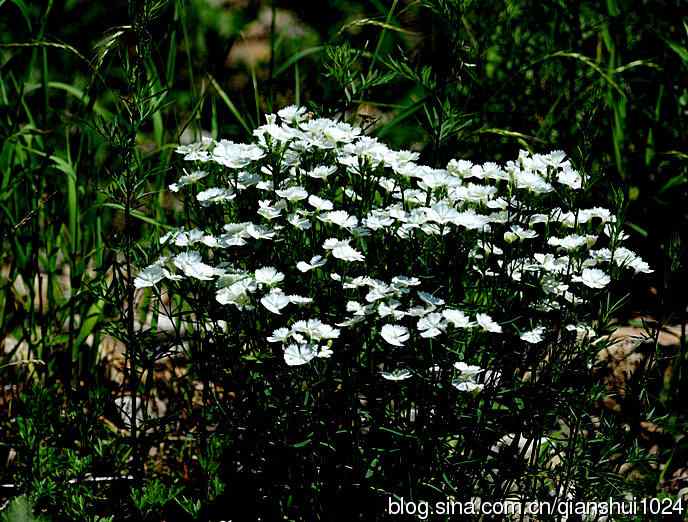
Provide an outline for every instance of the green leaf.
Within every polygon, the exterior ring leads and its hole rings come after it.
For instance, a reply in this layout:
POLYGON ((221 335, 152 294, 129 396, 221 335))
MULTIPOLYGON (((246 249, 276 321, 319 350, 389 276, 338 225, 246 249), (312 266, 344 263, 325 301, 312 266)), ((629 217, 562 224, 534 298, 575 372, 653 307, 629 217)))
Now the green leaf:
POLYGON ((389 30, 405 34, 415 36, 419 34, 416 32, 401 28, 390 23, 372 19, 359 19, 345 25, 337 32, 339 37, 346 29, 362 26, 368 25, 377 26, 382 28, 386 30, 389 30))
POLYGON ((640 226, 630 222, 627 222, 626 225, 633 230, 643 237, 648 237, 649 235, 648 231, 640 226))
POLYGON ((282 74, 290 68, 293 65, 297 63, 302 59, 312 54, 318 53, 324 50, 325 46, 315 46, 303 50, 293 55, 284 63, 275 70, 273 77, 277 77, 282 74))
MULTIPOLYGON (((131 216, 144 222, 170 230, 174 228, 174 227, 164 224, 154 219, 147 216, 140 211, 133 209, 129 212, 131 212, 131 216)), ((100 206, 116 209, 116 210, 125 211, 125 207, 123 205, 115 203, 104 203, 100 206)))
POLYGON ((22 495, 13 499, 5 509, 0 513, 0 522, 47 522, 50 520, 41 514, 37 516, 33 514, 33 506, 30 500, 24 495, 22 495))
POLYGON ((213 76, 209 75, 210 82, 226 105, 242 126, 248 135, 252 135, 251 128, 246 122, 241 113, 230 99, 226 92, 222 88, 213 76))
POLYGON ((405 438, 415 439, 418 437, 412 436, 414 435, 405 434, 399 431, 390 428, 384 427, 380 427, 379 430, 382 431, 390 433, 398 437, 405 438))
POLYGON ((662 155, 671 156, 678 158, 682 160, 688 160, 688 155, 684 152, 679 151, 675 150, 672 150, 664 152, 661 153, 662 155))
MULTIPOLYGON (((23 0, 10 0, 10 2, 14 4, 20 11, 30 31, 32 31, 32 26, 31 21, 27 7, 23 0)), ((0 1, 0 8, 4 4, 4 0, 0 1)))
POLYGON ((97 300, 89 309, 81 325, 79 333, 75 342, 75 346, 80 346, 88 337, 93 331, 100 321, 103 315, 104 304, 105 304, 103 300, 97 300))
POLYGON ((536 141, 542 143, 546 143, 545 141, 533 136, 522 133, 516 131, 512 131, 507 129, 493 128, 483 128, 476 131, 475 134, 494 134, 507 137, 517 138, 529 141, 536 141))
POLYGON ((303 441, 289 445, 293 448, 302 448, 308 446, 312 441, 312 436, 313 434, 311 433, 308 438, 303 441))
POLYGON ((612 87, 625 99, 626 95, 622 88, 617 84, 611 76, 603 71, 600 66, 588 57, 579 53, 563 51, 557 51, 542 58, 541 61, 556 57, 563 57, 578 60, 592 69, 596 72, 612 87))
POLYGON ((675 187, 680 186, 688 182, 688 178, 685 175, 682 174, 674 176, 670 179, 659 189, 658 194, 661 194, 675 187))
MULTIPOLYGON (((88 95, 78 88, 70 84, 55 81, 51 81, 47 84, 49 88, 54 89, 61 90, 79 99, 84 105, 88 105, 89 101, 88 95)), ((97 114, 105 118, 109 119, 113 116, 109 111, 104 108, 96 101, 93 105, 93 111, 97 114)))
POLYGON ((685 64, 688 64, 688 49, 678 44, 678 43, 667 40, 665 40, 666 44, 678 55, 685 64))

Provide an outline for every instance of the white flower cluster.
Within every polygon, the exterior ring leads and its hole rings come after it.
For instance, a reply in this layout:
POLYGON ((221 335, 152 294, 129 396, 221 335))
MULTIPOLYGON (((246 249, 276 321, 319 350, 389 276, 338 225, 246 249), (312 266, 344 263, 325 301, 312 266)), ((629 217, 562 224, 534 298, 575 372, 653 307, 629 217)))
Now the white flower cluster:
MULTIPOLYGON (((462 331, 480 336, 513 335, 517 342, 538 345, 550 336, 547 325, 509 322, 490 308, 496 297, 472 292, 460 302, 446 304, 442 287, 420 290, 421 280, 436 281, 431 274, 402 275, 388 272, 388 260, 406 252, 420 255, 424 245, 466 250, 468 270, 453 277, 487 289, 495 278, 519 288, 530 288, 531 309, 544 312, 574 308, 611 283, 612 268, 627 267, 640 274, 652 271, 644 261, 620 243, 625 239, 609 209, 575 207, 576 193, 584 188, 585 180, 559 150, 543 155, 522 151, 517 159, 503 165, 454 160, 441 169, 421 165, 418 152, 393 150, 349 124, 312 116, 303 108, 291 106, 267 117, 267 123, 254 131, 255 143, 245 144, 208 139, 176 149, 192 166, 171 188, 212 211, 221 205, 225 222, 196 223, 203 228, 179 229, 160 239, 170 254, 141 271, 134 283, 140 289, 167 281, 173 285, 187 279, 214 282, 217 303, 245 312, 260 307, 281 318, 291 305, 333 315, 326 307, 328 301, 345 303, 344 317, 334 324, 345 329, 369 320, 376 324, 370 328, 384 343, 398 348, 430 338, 446 342, 462 331), (272 261, 262 263, 249 249, 261 249, 272 261), (282 287, 301 288, 310 296, 293 295, 282 287), (212 179, 216 186, 196 187, 212 179)), ((291 325, 275 329, 266 340, 283 345, 285 363, 296 366, 332 354, 332 342, 341 332, 317 319, 290 319, 291 325)), ((456 387, 463 392, 479 389, 475 367, 462 365, 456 387)), ((382 374, 389 381, 410 378, 408 370, 399 369, 382 374)))

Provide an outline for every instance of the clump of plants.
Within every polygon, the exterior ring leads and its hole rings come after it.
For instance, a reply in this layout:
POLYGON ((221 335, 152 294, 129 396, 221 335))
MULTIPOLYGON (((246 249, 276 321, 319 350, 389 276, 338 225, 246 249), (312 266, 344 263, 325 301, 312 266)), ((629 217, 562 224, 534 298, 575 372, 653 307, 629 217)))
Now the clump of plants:
POLYGON ((176 148, 185 161, 182 176, 168 188, 183 197, 188 224, 161 237, 159 258, 139 273, 134 285, 166 301, 179 331, 186 331, 183 345, 204 387, 202 438, 223 441, 224 452, 205 481, 223 479, 218 495, 243 491, 254 513, 326 513, 344 498, 359 498, 360 504, 341 507, 359 515, 368 509, 379 514, 385 498, 560 498, 605 496, 614 484, 601 480, 605 470, 585 464, 598 447, 590 442, 601 428, 590 416, 599 393, 590 373, 617 303, 614 298, 630 275, 651 272, 648 265, 624 245, 623 210, 586 206, 587 175, 577 171, 561 150, 539 155, 525 150, 505 164, 454 159, 440 169, 422 164, 418 152, 392 149, 347 123, 317 116, 293 105, 266 117, 268 123, 256 129, 251 144, 209 139, 176 148))

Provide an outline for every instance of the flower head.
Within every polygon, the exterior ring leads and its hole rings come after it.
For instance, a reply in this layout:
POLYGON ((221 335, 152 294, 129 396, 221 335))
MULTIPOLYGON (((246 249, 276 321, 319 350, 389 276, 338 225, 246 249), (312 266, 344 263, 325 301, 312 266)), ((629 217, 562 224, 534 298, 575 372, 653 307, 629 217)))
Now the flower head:
POLYGON ((381 331, 381 335, 384 340, 388 343, 394 346, 403 346, 405 342, 409 339, 409 334, 407 328, 400 325, 392 324, 387 324, 382 327, 381 331))

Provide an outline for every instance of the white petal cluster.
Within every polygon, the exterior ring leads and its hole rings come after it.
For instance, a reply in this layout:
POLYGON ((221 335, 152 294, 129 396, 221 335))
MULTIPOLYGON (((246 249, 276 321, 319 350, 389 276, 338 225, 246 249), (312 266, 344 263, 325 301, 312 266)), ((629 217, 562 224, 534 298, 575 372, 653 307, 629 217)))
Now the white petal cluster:
POLYGON ((188 185, 191 185, 196 183, 208 175, 208 172, 200 169, 193 171, 189 173, 186 173, 180 177, 178 181, 174 183, 169 186, 170 191, 175 192, 179 192, 180 189, 188 185))
POLYGON ((406 380, 412 377, 412 373, 408 370, 404 369, 398 369, 388 372, 381 372, 382 378, 389 381, 401 381, 406 380))
POLYGON ((525 332, 520 335, 520 339, 528 343, 533 344, 541 343, 544 339, 545 327, 537 327, 533 329, 525 332))
POLYGON ((216 268, 202 262, 202 258, 200 253, 196 251, 188 251, 179 254, 173 258, 173 264, 187 277, 193 278, 201 280, 209 281, 223 274, 224 270, 216 268))
POLYGON ((581 274, 572 278, 573 282, 579 282, 592 289, 600 289, 605 287, 611 282, 611 278, 603 270, 596 268, 586 268, 582 270, 581 274))
POLYGON ((394 346, 403 346, 405 342, 409 340, 410 336, 407 328, 403 326, 395 324, 385 324, 381 330, 381 336, 386 342, 394 346))
POLYGON ((458 374, 456 378, 452 380, 452 384, 458 391, 470 393, 475 393, 479 392, 484 388, 484 384, 477 382, 478 376, 486 371, 478 366, 466 364, 465 362, 460 361, 453 364, 458 374))
MULTIPOLYGON (((575 311, 607 288, 622 268, 637 274, 653 272, 646 262, 625 246, 614 212, 601 207, 577 208, 573 203, 587 184, 586 174, 577 171, 561 150, 543 154, 521 151, 516 159, 503 164, 452 159, 442 168, 420 164, 418 151, 394 150, 348 123, 314 116, 303 107, 288 106, 266 117, 266 123, 255 130, 252 144, 202 138, 201 142, 179 146, 175 151, 193 165, 169 188, 173 192, 194 191, 184 201, 209 218, 192 229, 177 229, 163 236, 159 247, 168 254, 139 272, 133 283, 140 290, 161 285, 183 289, 186 283, 214 285, 216 305, 228 313, 247 312, 260 315, 263 340, 281 344, 287 366, 304 365, 317 358, 331 356, 341 328, 351 329, 352 337, 387 348, 426 343, 452 351, 457 345, 467 349, 501 341, 522 348, 552 342, 559 333, 544 330, 542 317, 517 316, 502 301, 498 290, 509 288, 508 298, 527 297, 531 313, 574 313, 566 319, 579 335, 586 324, 579 323, 575 311), (338 328, 314 319, 303 318, 303 314, 316 311, 338 328)), ((492 371, 461 363, 455 365, 454 387, 472 393, 483 388, 478 380, 492 371)), ((404 368, 382 372, 384 380, 404 381, 417 373, 404 368)))

